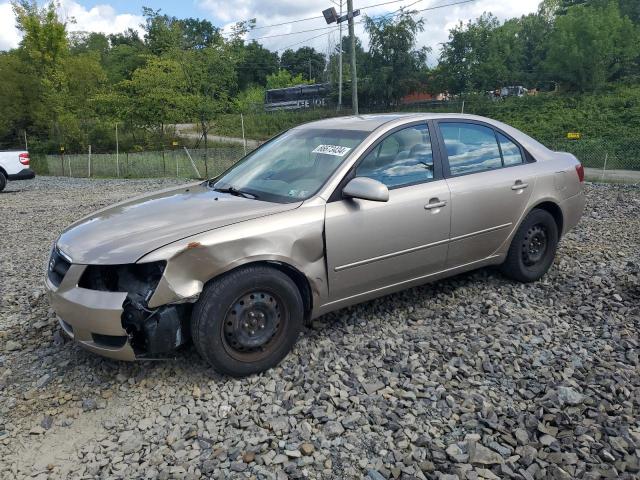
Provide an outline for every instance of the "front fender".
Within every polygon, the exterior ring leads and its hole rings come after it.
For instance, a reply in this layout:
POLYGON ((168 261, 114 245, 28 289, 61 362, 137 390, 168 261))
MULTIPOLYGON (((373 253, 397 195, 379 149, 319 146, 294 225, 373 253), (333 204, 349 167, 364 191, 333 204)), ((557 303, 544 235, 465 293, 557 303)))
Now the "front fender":
POLYGON ((139 264, 162 260, 167 262, 163 276, 148 303, 150 308, 172 303, 196 300, 208 281, 226 272, 244 265, 257 262, 277 262, 289 265, 305 275, 310 285, 314 305, 319 305, 327 294, 327 278, 324 258, 325 254, 323 235, 325 205, 313 205, 232 225, 177 241, 148 254, 140 259, 139 264))

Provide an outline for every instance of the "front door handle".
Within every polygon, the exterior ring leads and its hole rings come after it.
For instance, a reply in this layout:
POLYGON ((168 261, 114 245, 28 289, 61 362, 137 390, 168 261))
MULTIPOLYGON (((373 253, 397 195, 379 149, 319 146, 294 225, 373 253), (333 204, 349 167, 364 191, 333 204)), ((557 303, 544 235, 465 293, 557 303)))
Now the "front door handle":
POLYGON ((439 208, 446 206, 447 202, 445 201, 439 201, 439 199, 435 198, 436 199, 431 199, 429 203, 424 206, 425 209, 429 210, 439 208))
POLYGON ((528 184, 523 182, 519 180, 517 180, 514 185, 511 186, 511 189, 515 191, 522 190, 528 187, 528 184))

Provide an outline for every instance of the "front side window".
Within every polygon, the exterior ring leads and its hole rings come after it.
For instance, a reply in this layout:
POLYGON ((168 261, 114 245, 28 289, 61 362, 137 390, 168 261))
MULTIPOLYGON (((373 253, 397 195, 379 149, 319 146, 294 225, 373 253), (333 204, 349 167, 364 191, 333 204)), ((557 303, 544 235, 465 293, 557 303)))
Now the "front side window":
POLYGON ((283 203, 300 201, 309 198, 320 189, 340 164, 345 161, 357 146, 368 136, 369 132, 350 130, 296 128, 286 132, 255 150, 219 178, 212 187, 215 189, 243 195, 260 200, 283 203))
POLYGON ((390 188, 404 186, 424 182, 433 178, 433 157, 430 136, 427 124, 422 124, 405 128, 390 135, 380 142, 362 161, 356 169, 356 176, 372 178, 381 182, 390 188))
POLYGON ((485 126, 467 123, 450 123, 440 123, 440 128, 444 141, 451 175, 460 175, 491 170, 502 167, 502 161, 494 130, 485 126))

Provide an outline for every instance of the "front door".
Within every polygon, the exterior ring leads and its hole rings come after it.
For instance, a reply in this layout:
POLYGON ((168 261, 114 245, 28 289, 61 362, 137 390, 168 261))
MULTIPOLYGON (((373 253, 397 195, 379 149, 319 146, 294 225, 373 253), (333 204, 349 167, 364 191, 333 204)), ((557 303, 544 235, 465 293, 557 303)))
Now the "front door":
POLYGON ((341 199, 327 204, 325 226, 330 302, 359 296, 425 276, 444 268, 450 225, 449 189, 433 156, 429 129, 426 122, 395 130, 372 147, 355 167, 355 176, 369 177, 382 182, 389 188, 389 199, 386 203, 355 199, 341 199))
POLYGON ((449 268, 481 260, 494 254, 518 225, 527 205, 536 180, 534 164, 527 163, 522 148, 504 134, 485 124, 470 122, 438 121, 445 158, 444 166, 451 195, 451 235, 447 263, 449 268))

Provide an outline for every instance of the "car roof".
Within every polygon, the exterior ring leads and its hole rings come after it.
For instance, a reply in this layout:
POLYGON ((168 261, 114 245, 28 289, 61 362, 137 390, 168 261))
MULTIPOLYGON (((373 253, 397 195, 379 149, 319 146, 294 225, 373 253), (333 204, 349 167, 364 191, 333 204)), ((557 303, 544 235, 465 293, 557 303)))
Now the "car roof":
POLYGON ((383 114, 374 114, 334 117, 311 122, 300 125, 295 129, 331 129, 364 131, 370 133, 383 126, 389 124, 390 127, 399 126, 413 121, 445 119, 450 120, 468 120, 484 122, 498 128, 514 138, 535 156, 539 154, 545 154, 549 152, 548 148, 519 130, 501 122, 493 119, 476 115, 452 113, 387 113, 383 114))
POLYGON ((298 128, 316 128, 329 129, 352 130, 365 131, 370 132, 385 124, 402 118, 415 116, 415 114, 399 113, 394 113, 390 114, 375 114, 343 116, 323 119, 303 124, 298 128))
POLYGON ((496 121, 488 118, 475 115, 450 113, 387 113, 385 114, 372 114, 335 117, 314 121, 301 125, 297 128, 314 128, 334 129, 355 130, 371 132, 384 125, 391 122, 402 124, 402 119, 407 122, 419 120, 446 119, 477 120, 495 124, 496 121))

